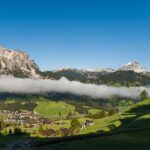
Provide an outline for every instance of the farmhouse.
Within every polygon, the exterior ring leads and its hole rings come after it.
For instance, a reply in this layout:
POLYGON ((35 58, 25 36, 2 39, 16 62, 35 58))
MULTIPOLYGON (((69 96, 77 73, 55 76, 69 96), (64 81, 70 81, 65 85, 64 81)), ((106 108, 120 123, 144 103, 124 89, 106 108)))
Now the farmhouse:
POLYGON ((83 125, 82 124, 81 130, 86 128, 86 127, 94 125, 94 121, 92 120, 86 120, 83 125))
POLYGON ((92 120, 86 120, 85 123, 86 128, 88 126, 92 126, 94 123, 94 121, 92 120))

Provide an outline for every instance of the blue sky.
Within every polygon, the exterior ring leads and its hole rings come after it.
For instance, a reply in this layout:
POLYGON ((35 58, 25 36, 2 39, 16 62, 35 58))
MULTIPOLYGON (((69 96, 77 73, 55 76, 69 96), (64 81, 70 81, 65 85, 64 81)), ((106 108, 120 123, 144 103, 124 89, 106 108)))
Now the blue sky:
POLYGON ((93 67, 113 67, 115 68, 130 61, 138 61, 148 68, 150 68, 150 9, 150 1, 146 0, 0 0, 0 45, 6 47, 14 49, 19 49, 27 51, 35 60, 42 70, 48 70, 64 66, 68 66, 80 68, 93 67))

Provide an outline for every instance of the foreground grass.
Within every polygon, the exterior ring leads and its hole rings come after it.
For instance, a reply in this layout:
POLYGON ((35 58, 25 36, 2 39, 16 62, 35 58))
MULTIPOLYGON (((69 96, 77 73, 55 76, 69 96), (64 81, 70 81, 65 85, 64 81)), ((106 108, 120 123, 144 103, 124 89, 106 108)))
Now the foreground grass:
POLYGON ((6 146, 8 144, 16 141, 20 139, 23 140, 24 138, 25 137, 11 136, 0 136, 0 150, 3 150, 6 146))
POLYGON ((91 139, 76 141, 68 142, 64 142, 62 141, 61 143, 50 145, 44 147, 38 148, 41 150, 46 150, 44 149, 51 150, 75 150, 79 149, 80 150, 84 149, 89 150, 93 149, 94 150, 142 150, 147 150, 149 149, 150 139, 150 130, 127 133, 124 133, 110 136, 100 137, 91 139))

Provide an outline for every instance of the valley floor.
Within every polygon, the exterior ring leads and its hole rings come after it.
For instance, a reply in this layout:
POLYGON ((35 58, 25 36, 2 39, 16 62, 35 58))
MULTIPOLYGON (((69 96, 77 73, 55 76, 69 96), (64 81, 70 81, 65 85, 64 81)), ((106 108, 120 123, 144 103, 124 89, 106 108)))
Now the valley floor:
POLYGON ((9 134, 5 136, 2 134, 0 137, 0 149, 5 150, 32 150, 83 150, 121 150, 148 150, 150 145, 150 99, 139 102, 121 114, 117 114, 110 116, 108 116, 102 119, 94 119, 94 125, 88 127, 84 130, 81 131, 80 135, 75 136, 61 137, 42 137, 32 137, 28 135, 24 135, 16 136, 12 134, 9 134))

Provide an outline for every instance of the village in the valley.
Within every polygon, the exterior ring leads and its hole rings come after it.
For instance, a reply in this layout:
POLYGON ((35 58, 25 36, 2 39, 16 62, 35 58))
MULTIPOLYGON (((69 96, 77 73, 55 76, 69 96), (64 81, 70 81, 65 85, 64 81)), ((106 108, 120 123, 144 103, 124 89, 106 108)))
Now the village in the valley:
MULTIPOLYGON (((0 126, 1 130, 4 129, 6 130, 3 130, 9 134, 10 130, 17 128, 22 129, 22 131, 26 129, 31 129, 31 133, 34 134, 40 134, 37 132, 42 132, 42 135, 45 136, 56 136, 60 133, 56 130, 60 130, 62 135, 67 136, 71 136, 71 132, 70 127, 71 123, 71 119, 66 121, 65 118, 61 117, 52 118, 48 118, 40 117, 38 113, 37 112, 29 111, 22 111, 4 110, 0 110, 0 121, 1 119, 0 126)), ((86 127, 91 126, 95 123, 94 122, 92 119, 85 119, 83 123, 79 125, 78 130, 75 131, 75 133, 77 133, 82 130, 86 129, 86 127)), ((12 133, 15 131, 11 131, 12 133)), ((76 119, 76 117, 73 118, 76 119)))

